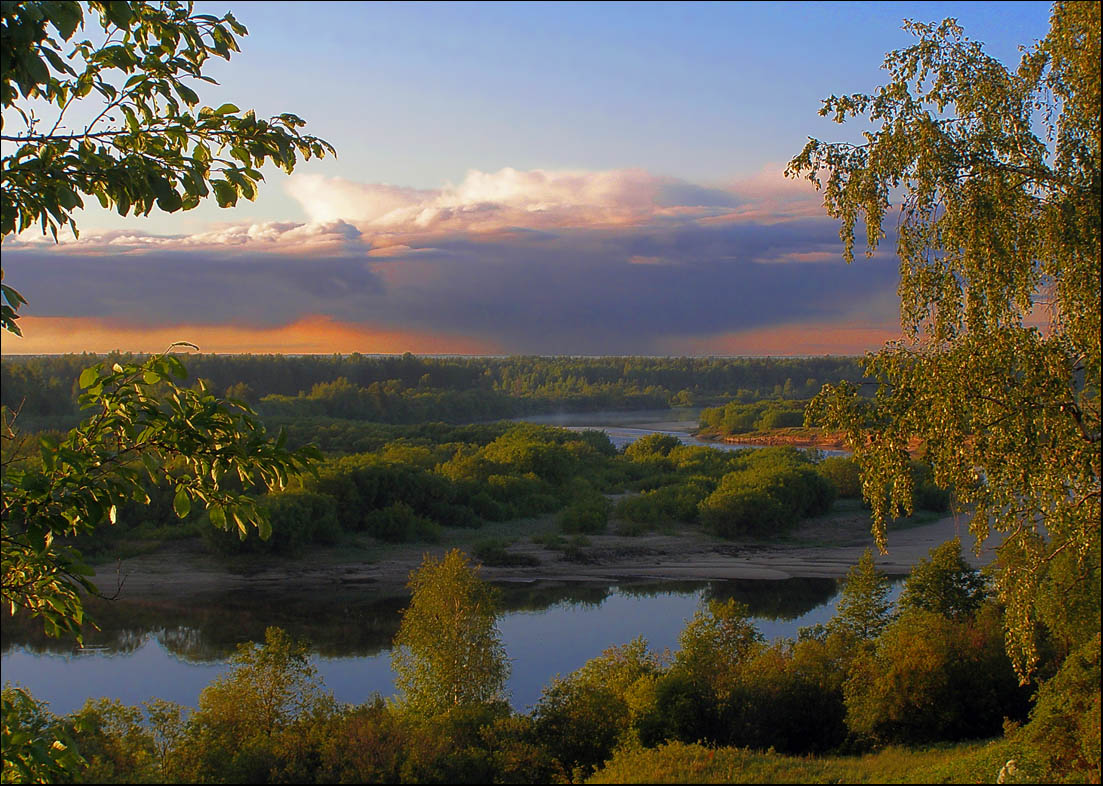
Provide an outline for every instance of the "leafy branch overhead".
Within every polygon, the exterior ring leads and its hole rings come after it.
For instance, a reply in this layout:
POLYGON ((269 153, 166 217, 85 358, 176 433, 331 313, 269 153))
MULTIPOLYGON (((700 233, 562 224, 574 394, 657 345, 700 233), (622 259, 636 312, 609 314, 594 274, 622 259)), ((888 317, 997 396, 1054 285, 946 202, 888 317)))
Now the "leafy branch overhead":
MULTIPOLYGON (((204 507, 213 526, 236 530, 243 539, 254 522, 264 539, 271 531, 264 509, 251 496, 255 489, 285 488, 289 478, 310 470, 317 453, 313 448, 286 451, 282 434, 274 441, 244 402, 218 400, 200 383, 196 389, 179 387, 175 381, 187 375, 179 358, 163 353, 138 364, 103 363, 85 370, 80 377, 81 403, 91 415, 63 439, 40 437, 40 461, 5 464, 2 508, 4 549, 3 600, 13 612, 22 609, 42 617, 48 634, 79 633, 82 617, 78 588, 94 589, 86 578, 89 572, 78 553, 63 544, 66 538, 90 531, 104 522, 115 522, 120 508, 127 502, 149 503, 146 482, 173 487, 173 509, 179 518, 187 517, 195 503, 204 507)), ((18 439, 5 422, 4 441, 18 439)))
MULTIPOLYGON (((64 225, 77 232, 73 214, 90 197, 121 215, 148 215, 154 207, 167 212, 192 209, 211 195, 222 208, 256 196, 264 165, 270 162, 289 173, 300 159, 336 154, 328 142, 300 132, 306 122, 288 112, 265 119, 228 102, 217 107, 202 106, 193 86, 196 82, 215 83, 203 70, 212 56, 228 60, 247 30, 229 13, 221 17, 195 13, 192 3, 171 1, 154 4, 116 1, 3 3, 1 54, 4 65, 0 96, 3 108, 0 207, 0 234, 5 235, 37 226, 55 236, 64 225)), ((20 299, 5 286, 3 327, 12 331, 20 299)))

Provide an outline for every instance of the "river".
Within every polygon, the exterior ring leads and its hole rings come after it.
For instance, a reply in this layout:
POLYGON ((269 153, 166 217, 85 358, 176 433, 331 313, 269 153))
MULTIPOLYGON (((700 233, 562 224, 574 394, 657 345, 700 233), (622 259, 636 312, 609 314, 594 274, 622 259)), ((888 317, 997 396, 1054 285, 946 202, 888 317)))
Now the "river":
MULTIPOLYGON (((156 696, 195 707, 201 689, 229 668, 228 659, 240 641, 262 641, 266 626, 277 625, 310 642, 317 671, 339 702, 361 703, 377 693, 388 697, 394 691, 389 647, 408 597, 379 597, 366 588, 318 598, 291 590, 283 594, 236 593, 183 598, 176 602, 91 602, 88 609, 103 630, 88 632, 84 649, 43 637, 38 626, 4 617, 1 663, 4 683, 21 684, 58 714, 70 713, 90 698, 109 696, 132 705, 156 696)), ((508 687, 514 708, 524 711, 537 702, 542 688, 558 674, 567 674, 608 648, 643 636, 654 651, 674 650, 682 627, 707 600, 734 597, 747 604, 761 633, 768 639, 796 635, 800 627, 825 622, 833 615, 839 587, 833 578, 798 578, 772 581, 757 580, 607 584, 513 584, 502 586, 503 613, 499 622, 503 643, 513 665, 508 687)), ((651 432, 671 433, 688 443, 734 450, 740 446, 701 442, 688 435, 695 421, 685 412, 619 413, 604 419, 596 415, 527 418, 575 429, 603 429, 618 447, 651 432)))

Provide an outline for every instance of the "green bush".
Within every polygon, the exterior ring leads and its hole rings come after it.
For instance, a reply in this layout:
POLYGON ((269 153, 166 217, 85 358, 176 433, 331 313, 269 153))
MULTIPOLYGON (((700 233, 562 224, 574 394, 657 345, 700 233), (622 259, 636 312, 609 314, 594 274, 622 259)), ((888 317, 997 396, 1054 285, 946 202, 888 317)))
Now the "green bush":
POLYGON ((370 512, 366 518, 367 532, 377 539, 395 543, 413 541, 437 542, 440 537, 440 526, 435 522, 416 514, 412 508, 404 502, 397 502, 384 508, 370 512))
POLYGON ((841 498, 862 498, 860 471, 858 464, 853 458, 836 456, 824 459, 815 466, 816 472, 833 484, 836 490, 837 496, 841 498))
POLYGON ((788 409, 772 408, 764 412, 755 423, 755 429, 761 431, 791 427, 799 427, 804 425, 804 414, 802 409, 788 409))
POLYGON ((991 605, 973 619, 959 622, 937 613, 920 610, 908 612, 888 626, 876 642, 876 649, 856 657, 844 688, 848 728, 858 736, 877 743, 920 744, 992 737, 1001 733, 1005 718, 1020 719, 1025 716, 1028 695, 1020 686, 1005 651, 1000 611, 991 605))
POLYGON ((771 534, 787 527, 791 522, 787 521, 784 507, 771 495, 762 489, 730 487, 721 487, 700 502, 698 510, 700 523, 718 536, 730 539, 748 535, 757 536, 771 534))
POLYGON ((677 436, 659 433, 651 433, 636 440, 625 448, 624 455, 635 461, 645 460, 655 457, 666 457, 672 450, 682 445, 681 441, 677 436))
POLYGON ((287 491, 264 496, 260 502, 271 520, 272 534, 266 541, 252 535, 242 540, 232 524, 225 530, 209 527, 203 529, 204 538, 215 550, 225 554, 256 553, 294 554, 313 544, 334 544, 340 539, 340 527, 335 499, 327 495, 308 491, 287 491))
POLYGON ((1038 692, 1029 723, 1021 729, 1018 738, 1027 748, 1030 756, 1042 765, 1039 781, 1079 783, 1099 782, 1101 762, 1101 699, 1100 634, 1096 633, 1095 637, 1066 658, 1057 674, 1042 685, 1038 692))
POLYGON ((939 486, 934 482, 933 473, 930 465, 923 462, 912 461, 913 491, 913 503, 916 509, 926 510, 934 512, 949 512, 951 504, 952 496, 950 491, 939 486))
POLYGON ((637 639, 629 644, 611 648, 565 678, 558 678, 545 688, 533 712, 536 739, 549 750, 567 773, 579 768, 584 776, 608 758, 618 743, 628 740, 639 718, 651 711, 647 698, 660 669, 658 659, 649 652, 644 639, 637 639))
POLYGON ((607 498, 596 492, 592 492, 581 497, 569 505, 560 515, 559 523, 561 530, 565 533, 580 533, 595 534, 603 532, 607 529, 611 504, 607 498))

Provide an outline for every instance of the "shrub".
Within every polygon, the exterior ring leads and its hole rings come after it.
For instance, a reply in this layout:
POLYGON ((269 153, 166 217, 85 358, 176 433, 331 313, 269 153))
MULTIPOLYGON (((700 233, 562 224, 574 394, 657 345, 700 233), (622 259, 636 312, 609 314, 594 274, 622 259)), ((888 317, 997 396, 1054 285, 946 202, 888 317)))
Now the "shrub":
POLYGON ((786 409, 772 408, 763 413, 754 425, 755 429, 762 431, 791 427, 801 427, 804 422, 803 410, 797 409, 786 409))
POLYGON ((835 487, 838 498, 862 498, 862 491, 859 464, 852 458, 835 456, 826 458, 816 465, 816 472, 829 481, 835 487))
POLYGON ((384 508, 370 512, 366 518, 367 530, 373 537, 389 542, 406 542, 414 540, 437 542, 440 537, 440 527, 437 523, 416 514, 412 508, 404 502, 397 502, 384 508))
POLYGON ((646 642, 641 637, 626 645, 611 648, 565 678, 558 678, 545 688, 533 712, 536 739, 549 750, 567 773, 579 767, 585 775, 608 758, 617 744, 629 737, 637 719, 651 710, 646 706, 640 707, 639 697, 648 693, 646 687, 653 683, 659 672, 659 661, 648 651, 646 642))
POLYGON ((560 516, 560 529, 566 533, 584 533, 593 534, 604 532, 608 526, 608 520, 611 504, 607 498, 596 492, 591 492, 576 500, 565 509, 560 516))
POLYGON ((1028 724, 1022 728, 1019 738, 1028 748, 1032 756, 1040 761, 1044 770, 1039 782, 1099 782, 1101 762, 1100 634, 1096 633, 1094 639, 1069 655, 1057 674, 1041 686, 1028 724))
POLYGON ((654 493, 645 493, 639 495, 624 498, 617 503, 615 510, 615 517, 637 524, 650 525, 657 524, 665 520, 664 511, 654 493))
POLYGON ((788 526, 784 508, 775 498, 763 490, 750 488, 734 488, 729 486, 718 489, 699 503, 698 511, 700 522, 713 533, 724 538, 736 538, 741 536, 770 534, 788 526))
POLYGON ((912 466, 913 488, 913 503, 915 508, 935 512, 946 512, 950 510, 952 496, 950 491, 939 486, 934 481, 933 472, 929 464, 923 462, 913 461, 912 466))
POLYGON ((256 537, 241 538, 236 528, 231 525, 225 530, 209 527, 204 529, 204 538, 217 551, 227 554, 252 553, 298 553, 311 544, 332 544, 338 541, 340 533, 336 501, 328 495, 307 491, 287 491, 264 496, 261 501, 270 518, 272 529, 271 535, 266 541, 256 537))
POLYGON ((682 445, 681 441, 677 436, 659 433, 653 433, 639 438, 627 446, 624 452, 626 456, 634 461, 645 460, 654 457, 666 457, 674 449, 682 445))
POLYGON ((878 743, 920 744, 990 737, 1000 734, 1005 717, 1022 718, 1028 703, 1005 652, 1002 626, 999 611, 989 606, 987 612, 962 623, 932 612, 919 610, 906 613, 888 626, 877 641, 875 650, 856 657, 844 688, 847 726, 857 735, 878 743))

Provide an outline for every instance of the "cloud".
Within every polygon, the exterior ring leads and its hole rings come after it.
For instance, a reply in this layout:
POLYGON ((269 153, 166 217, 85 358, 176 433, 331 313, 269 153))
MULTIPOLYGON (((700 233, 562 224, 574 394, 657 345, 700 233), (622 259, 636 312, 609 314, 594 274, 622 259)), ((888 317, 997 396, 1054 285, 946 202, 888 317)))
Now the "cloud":
POLYGON ((574 170, 517 170, 509 167, 492 173, 470 170, 460 184, 447 184, 438 189, 421 190, 314 175, 296 175, 288 180, 287 190, 314 222, 341 220, 351 222, 367 235, 418 235, 453 232, 486 232, 512 227, 543 229, 638 225, 660 222, 705 220, 728 221, 791 218, 819 215, 820 200, 808 183, 784 179, 779 164, 753 176, 721 186, 704 186, 635 169, 596 171, 574 170))
POLYGON ((207 249, 222 253, 233 249, 291 254, 328 254, 365 253, 370 246, 357 228, 349 223, 339 219, 325 222, 274 222, 223 224, 193 235, 155 235, 150 233, 119 230, 103 231, 83 231, 78 240, 67 228, 59 233, 58 244, 51 238, 31 229, 4 239, 5 251, 62 249, 67 253, 95 255, 141 254, 155 251, 207 249))
MULTIPOLYGON (((553 172, 505 170, 493 173, 471 172, 459 185, 423 190, 316 177, 296 177, 293 187, 310 221, 223 225, 193 236, 160 237, 123 232, 90 234, 52 248, 21 238, 3 244, 6 279, 30 300, 25 312, 35 317, 80 318, 73 328, 97 336, 116 326, 182 325, 252 336, 266 347, 291 337, 304 320, 325 320, 363 335, 388 335, 386 346, 409 342, 395 351, 424 351, 428 337, 462 337, 472 346, 512 353, 657 354, 680 352, 731 354, 738 346, 766 347, 772 334, 796 345, 802 325, 819 336, 819 345, 852 347, 873 340, 897 318, 881 304, 895 304, 896 262, 887 250, 849 266, 843 264, 836 223, 821 214, 817 194, 771 170, 721 186, 700 186, 635 170, 553 172), (857 324, 874 327, 835 334, 827 327, 857 324)), ((354 343, 328 328, 315 331, 336 349, 354 343)))

